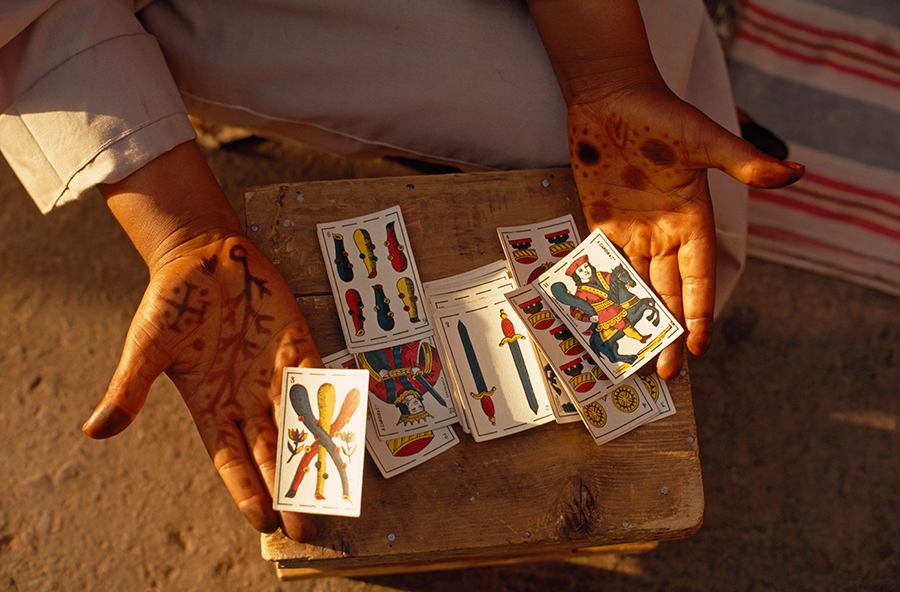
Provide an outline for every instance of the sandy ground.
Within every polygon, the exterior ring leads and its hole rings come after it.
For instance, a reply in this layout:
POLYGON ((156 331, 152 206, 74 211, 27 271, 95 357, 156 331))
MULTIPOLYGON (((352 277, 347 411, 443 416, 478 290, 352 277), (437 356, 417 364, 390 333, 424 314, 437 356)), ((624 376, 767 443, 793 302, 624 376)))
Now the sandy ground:
MULTIPOLYGON (((141 261, 98 197, 41 216, 4 162, 0 161, 0 416, 0 591, 53 590, 291 591, 596 590, 894 590, 900 588, 900 472, 897 468, 900 364, 900 308, 895 297, 753 259, 717 327, 713 352, 690 362, 707 504, 704 527, 690 539, 663 543, 653 552, 637 556, 353 580, 337 578, 279 583, 272 565, 259 558, 259 537, 236 510, 207 457, 180 397, 166 378, 157 382, 139 419, 120 436, 100 443, 86 439, 79 429, 104 392, 148 275, 141 261)), ((246 141, 232 148, 208 153, 211 165, 239 209, 244 187, 277 182, 411 173, 397 164, 346 162, 300 148, 246 141)))

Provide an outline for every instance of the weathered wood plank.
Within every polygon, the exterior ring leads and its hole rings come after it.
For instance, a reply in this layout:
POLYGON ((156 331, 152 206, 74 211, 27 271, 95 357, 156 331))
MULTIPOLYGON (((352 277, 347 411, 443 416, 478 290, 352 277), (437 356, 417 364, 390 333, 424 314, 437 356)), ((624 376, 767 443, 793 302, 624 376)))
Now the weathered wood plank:
MULTIPOLYGON (((513 555, 563 553, 583 547, 684 537, 695 531, 702 521, 703 495, 689 376, 668 382, 677 412, 673 417, 640 428, 605 445, 596 447, 581 424, 548 425, 486 443, 477 443, 460 431, 461 443, 426 464, 385 481, 370 459, 366 460, 361 518, 316 517, 320 535, 313 545, 298 544, 278 533, 263 537, 263 557, 305 574, 338 569, 364 570, 379 563, 408 567, 452 561, 469 562, 487 554, 496 559, 513 555)), ((503 256, 495 228, 535 222, 573 213, 583 233, 587 234, 570 170, 546 170, 321 182, 256 188, 246 193, 247 224, 251 238, 271 258, 293 288, 323 356, 343 348, 343 340, 315 231, 315 224, 352 217, 400 204, 407 224, 411 246, 423 282, 459 273, 498 260, 503 256)))

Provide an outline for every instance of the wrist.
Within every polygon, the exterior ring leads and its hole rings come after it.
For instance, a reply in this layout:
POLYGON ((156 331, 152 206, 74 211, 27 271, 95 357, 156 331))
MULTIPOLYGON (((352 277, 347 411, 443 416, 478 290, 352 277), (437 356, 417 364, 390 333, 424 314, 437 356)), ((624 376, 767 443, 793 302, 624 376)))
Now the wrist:
POLYGON ((188 251, 225 238, 243 234, 243 229, 234 211, 208 167, 205 160, 193 141, 181 145, 160 156, 119 182, 99 186, 108 206, 123 228, 152 272, 188 251))

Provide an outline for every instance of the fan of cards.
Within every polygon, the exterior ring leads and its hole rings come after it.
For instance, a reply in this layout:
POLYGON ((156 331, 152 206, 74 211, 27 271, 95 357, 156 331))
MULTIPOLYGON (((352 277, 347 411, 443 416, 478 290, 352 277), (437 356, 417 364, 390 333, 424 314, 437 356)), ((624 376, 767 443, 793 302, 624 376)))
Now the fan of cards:
POLYGON ((572 216, 526 226, 497 229, 507 260, 423 285, 417 271, 399 206, 368 215, 316 227, 347 348, 325 360, 326 370, 285 370, 275 509, 358 517, 362 474, 361 438, 383 475, 389 478, 431 459, 460 441, 451 425, 456 423, 478 443, 547 423, 582 421, 597 444, 603 444, 644 424, 676 413, 666 384, 654 374, 638 375, 637 370, 680 336, 684 330, 598 229, 582 243, 572 216))

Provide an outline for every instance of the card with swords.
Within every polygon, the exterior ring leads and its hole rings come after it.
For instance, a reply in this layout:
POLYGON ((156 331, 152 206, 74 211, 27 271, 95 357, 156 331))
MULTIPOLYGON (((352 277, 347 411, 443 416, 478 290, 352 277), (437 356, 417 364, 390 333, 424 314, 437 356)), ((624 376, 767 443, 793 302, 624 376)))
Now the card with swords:
POLYGON ((485 441, 522 431, 554 420, 542 367, 527 332, 518 317, 509 310, 509 304, 502 295, 514 287, 511 279, 481 286, 477 295, 465 298, 448 297, 446 305, 436 309, 435 323, 447 348, 447 364, 452 367, 460 390, 459 396, 465 398, 467 419, 473 438, 477 441, 485 441))
POLYGON ((366 407, 364 394, 368 383, 368 372, 355 369, 314 369, 286 368, 284 372, 274 500, 275 510, 354 517, 360 514, 364 452, 366 407))
POLYGON ((330 281, 347 347, 353 353, 368 351, 414 341, 431 335, 433 331, 426 307, 421 303, 422 287, 410 246, 400 207, 396 206, 378 212, 345 220, 317 225, 317 233, 330 281))
MULTIPOLYGON (((573 215, 567 215, 558 218, 526 225, 510 227, 499 227, 497 231, 506 257, 507 265, 518 288, 532 283, 581 242, 580 236, 573 215)), ((582 419, 562 382, 563 378, 557 375, 552 366, 546 359, 542 359, 547 381, 551 388, 550 401, 558 423, 578 422, 582 419)))
MULTIPOLYGON (((436 310, 454 305, 472 294, 478 293, 480 286, 496 281, 508 281, 510 277, 506 262, 501 260, 457 275, 425 283, 424 288, 427 302, 432 318, 435 318, 436 310)), ((460 425, 465 433, 470 434, 471 430, 468 424, 465 398, 459 395, 461 391, 456 375, 449 371, 448 376, 450 380, 452 397, 456 403, 460 425)), ((444 341, 442 333, 437 330, 436 335, 440 351, 444 352, 445 357, 449 347, 444 341)))
MULTIPOLYGON (((382 440, 378 438, 372 418, 372 413, 367 413, 366 449, 385 478, 389 478, 409 470, 431 459, 460 442, 452 426, 437 428, 390 439, 382 440)), ((322 359, 326 368, 358 368, 357 359, 347 349, 322 359)))

